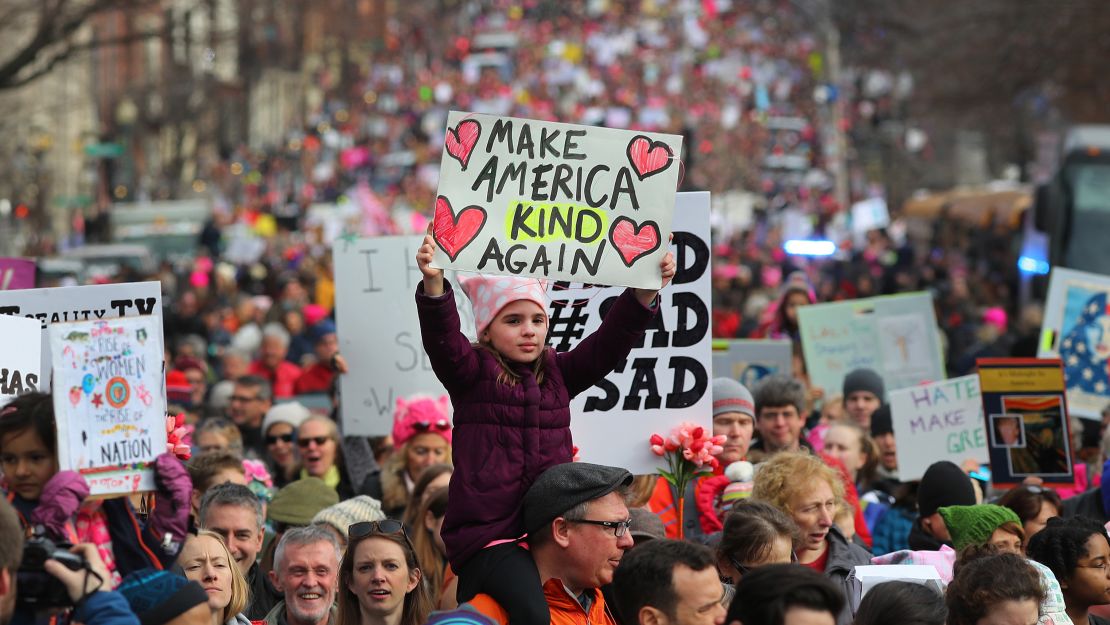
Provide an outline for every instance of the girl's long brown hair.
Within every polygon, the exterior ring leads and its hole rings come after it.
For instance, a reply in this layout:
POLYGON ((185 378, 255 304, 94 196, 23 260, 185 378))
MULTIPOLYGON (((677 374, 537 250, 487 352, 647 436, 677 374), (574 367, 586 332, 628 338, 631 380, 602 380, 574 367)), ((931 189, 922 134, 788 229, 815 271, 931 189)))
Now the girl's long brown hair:
MULTIPOLYGON (((498 376, 497 382, 509 386, 514 386, 520 381, 522 376, 513 370, 502 354, 495 349, 489 343, 479 342, 473 345, 491 353, 501 367, 501 371, 498 376)), ((544 380, 545 362, 549 356, 549 352, 553 354, 554 349, 546 346, 539 356, 533 364, 532 369, 533 374, 536 380, 537 386, 542 386, 544 380)))
POLYGON ((403 552, 410 577, 415 574, 419 582, 412 591, 406 593, 402 606, 401 625, 423 625, 434 607, 428 586, 423 579, 423 574, 418 564, 415 553, 404 536, 400 534, 371 533, 349 541, 340 566, 338 584, 337 602, 338 606, 337 625, 361 625, 361 612, 358 600, 349 588, 353 575, 353 568, 356 550, 361 543, 371 539, 383 539, 397 544, 403 552))

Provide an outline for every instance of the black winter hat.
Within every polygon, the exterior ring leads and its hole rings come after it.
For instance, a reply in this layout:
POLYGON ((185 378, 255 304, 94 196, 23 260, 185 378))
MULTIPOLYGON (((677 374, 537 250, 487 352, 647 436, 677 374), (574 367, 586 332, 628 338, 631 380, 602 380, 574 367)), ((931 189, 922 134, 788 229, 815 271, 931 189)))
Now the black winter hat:
POLYGON ((544 526, 581 503, 597 499, 632 483, 633 475, 625 469, 581 462, 571 462, 551 467, 539 476, 526 493, 522 502, 524 529, 529 535, 537 532, 544 526))
POLYGON ((870 431, 871 437, 877 437, 884 434, 892 434, 893 432, 891 408, 889 404, 882 404, 871 416, 870 431))
POLYGON ((931 465, 926 471, 921 479, 917 494, 920 517, 926 517, 936 513, 938 508, 949 506, 968 506, 976 504, 975 490, 968 475, 955 464, 949 461, 940 461, 931 465))
POLYGON ((843 395, 846 400, 851 393, 859 391, 864 391, 871 392, 882 401, 885 401, 885 387, 883 379, 878 373, 873 370, 865 368, 861 368, 850 371, 845 377, 842 386, 843 395))

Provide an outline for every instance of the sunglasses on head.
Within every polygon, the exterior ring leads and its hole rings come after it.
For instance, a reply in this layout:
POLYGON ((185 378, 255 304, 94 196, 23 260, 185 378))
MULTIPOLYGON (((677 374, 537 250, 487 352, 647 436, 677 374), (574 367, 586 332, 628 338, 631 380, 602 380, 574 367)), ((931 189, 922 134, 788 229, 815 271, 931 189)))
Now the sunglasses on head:
POLYGON ((441 419, 434 422, 419 421, 412 424, 413 429, 418 432, 438 431, 443 432, 447 431, 451 429, 450 423, 445 419, 441 419))
POLYGON ((286 443, 291 443, 294 437, 292 433, 276 435, 269 435, 265 437, 265 441, 267 445, 271 445, 275 444, 280 441, 286 443))
POLYGON ((400 535, 403 539, 410 551, 415 551, 402 522, 394 519, 385 519, 380 521, 376 521, 360 522, 350 525, 348 529, 348 537, 349 541, 353 541, 374 535, 400 535))
POLYGON ((318 446, 322 446, 331 439, 326 436, 320 436, 316 437, 298 438, 298 446, 302 448, 308 448, 312 442, 318 446))

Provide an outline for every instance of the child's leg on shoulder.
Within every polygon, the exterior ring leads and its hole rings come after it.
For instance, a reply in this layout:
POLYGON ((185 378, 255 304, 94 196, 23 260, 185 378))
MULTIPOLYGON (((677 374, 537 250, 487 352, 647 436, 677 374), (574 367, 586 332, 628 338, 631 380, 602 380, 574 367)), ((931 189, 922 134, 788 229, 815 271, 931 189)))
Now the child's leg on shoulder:
POLYGON ((550 625, 550 614, 544 595, 538 571, 530 552, 514 543, 505 543, 483 549, 466 563, 458 573, 457 599, 460 605, 479 594, 487 594, 506 610, 511 625, 550 625))

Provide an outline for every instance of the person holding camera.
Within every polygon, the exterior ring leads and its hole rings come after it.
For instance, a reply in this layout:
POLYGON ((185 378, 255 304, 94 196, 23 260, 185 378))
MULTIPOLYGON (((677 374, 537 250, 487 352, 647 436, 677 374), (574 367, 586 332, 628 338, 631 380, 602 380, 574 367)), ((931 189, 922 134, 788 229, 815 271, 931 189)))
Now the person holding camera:
POLYGON ((77 545, 66 551, 57 549, 47 540, 38 539, 25 552, 24 535, 16 510, 4 499, 0 497, 0 625, 33 623, 35 608, 72 608, 71 622, 87 625, 139 625, 139 621, 122 595, 108 589, 109 572, 92 544, 77 545), (19 596, 18 580, 29 586, 42 586, 26 596, 19 596))
POLYGON ((43 526, 46 538, 55 542, 95 544, 110 573, 113 584, 132 571, 150 567, 161 569, 172 566, 187 534, 192 490, 192 485, 184 465, 172 454, 161 454, 153 464, 156 486, 155 503, 145 520, 125 496, 88 503, 89 486, 77 471, 59 470, 56 428, 52 396, 48 393, 28 393, 9 402, 0 409, 0 468, 3 472, 2 492, 18 513, 24 530, 43 526))

